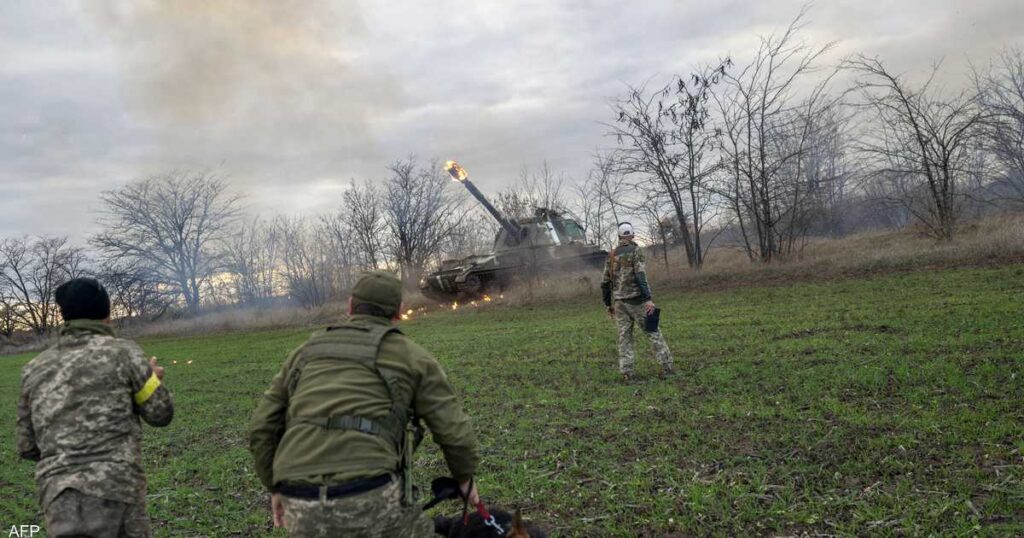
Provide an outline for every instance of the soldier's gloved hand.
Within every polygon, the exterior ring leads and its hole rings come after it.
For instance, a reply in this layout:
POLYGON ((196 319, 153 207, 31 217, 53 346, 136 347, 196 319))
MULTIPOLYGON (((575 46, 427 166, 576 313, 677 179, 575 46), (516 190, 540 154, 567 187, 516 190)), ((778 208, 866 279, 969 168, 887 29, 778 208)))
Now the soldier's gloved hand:
POLYGON ((154 374, 158 379, 162 380, 164 373, 164 368, 157 365, 157 359, 155 356, 150 358, 149 363, 151 369, 154 374))
POLYGON ((274 527, 284 527, 284 508, 279 493, 274 493, 271 497, 271 508, 274 527))
POLYGON ((649 300, 644 304, 645 312, 647 315, 651 315, 654 311, 656 307, 655 303, 651 300, 649 300))
POLYGON ((474 480, 468 480, 461 483, 460 487, 462 494, 465 498, 468 494, 469 503, 474 506, 478 505, 480 501, 479 495, 474 480))

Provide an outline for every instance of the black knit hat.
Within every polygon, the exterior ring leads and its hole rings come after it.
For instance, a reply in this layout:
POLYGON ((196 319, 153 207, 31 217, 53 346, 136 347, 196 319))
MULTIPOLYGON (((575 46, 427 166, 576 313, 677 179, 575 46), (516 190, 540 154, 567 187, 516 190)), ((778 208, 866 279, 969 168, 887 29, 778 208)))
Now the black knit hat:
POLYGON ((58 287, 55 293, 55 298, 64 320, 86 319, 103 320, 110 316, 110 300, 107 292, 103 285, 94 278, 80 277, 69 281, 58 287))

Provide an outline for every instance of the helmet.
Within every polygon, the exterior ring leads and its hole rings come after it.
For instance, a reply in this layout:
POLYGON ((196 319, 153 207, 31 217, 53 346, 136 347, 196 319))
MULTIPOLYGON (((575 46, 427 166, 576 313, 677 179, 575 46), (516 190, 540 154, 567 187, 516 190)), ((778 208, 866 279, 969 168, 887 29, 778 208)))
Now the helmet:
POLYGON ((631 237, 634 235, 633 228, 632 224, 628 222, 621 222, 618 226, 618 235, 621 237, 631 237))

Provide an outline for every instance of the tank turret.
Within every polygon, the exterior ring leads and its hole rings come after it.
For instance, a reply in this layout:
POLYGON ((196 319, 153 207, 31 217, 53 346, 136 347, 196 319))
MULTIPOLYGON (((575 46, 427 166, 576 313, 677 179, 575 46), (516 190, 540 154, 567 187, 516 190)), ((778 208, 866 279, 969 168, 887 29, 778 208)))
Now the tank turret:
POLYGON ((523 279, 542 278, 596 270, 602 266, 607 256, 607 252, 588 242, 584 231, 579 223, 555 210, 538 208, 534 216, 517 220, 509 218, 496 209, 469 179, 467 172, 454 161, 446 161, 444 168, 453 180, 463 184, 470 193, 498 223, 501 228, 495 238, 494 248, 490 253, 472 255, 462 259, 444 261, 437 270, 425 276, 420 283, 421 292, 428 297, 443 301, 483 296, 501 291, 523 279))

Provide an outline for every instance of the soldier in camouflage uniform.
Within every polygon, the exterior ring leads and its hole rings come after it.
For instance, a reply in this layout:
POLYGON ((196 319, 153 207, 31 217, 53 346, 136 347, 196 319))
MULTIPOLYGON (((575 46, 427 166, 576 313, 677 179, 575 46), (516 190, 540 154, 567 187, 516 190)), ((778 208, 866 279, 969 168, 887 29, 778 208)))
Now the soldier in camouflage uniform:
POLYGON ((376 271, 363 274, 354 287, 349 303, 349 321, 317 333, 291 353, 259 403, 250 424, 250 447, 261 483, 272 492, 271 507, 275 526, 285 526, 292 537, 433 537, 433 524, 412 499, 411 484, 406 475, 415 447, 409 436, 408 425, 423 419, 441 449, 451 473, 474 503, 479 500, 471 479, 479 462, 474 430, 437 360, 398 330, 402 288, 399 280, 386 272, 376 271))
MULTIPOLYGON (((621 374, 627 382, 631 379, 634 363, 633 328, 635 322, 644 327, 646 316, 654 311, 655 307, 646 278, 646 264, 643 252, 633 240, 634 236, 631 224, 624 222, 618 226, 619 245, 610 252, 606 263, 602 285, 603 300, 610 316, 615 320, 618 330, 619 364, 621 374)), ((672 355, 660 331, 645 332, 648 336, 652 350, 662 367, 661 378, 674 374, 672 355)))
POLYGON ((77 278, 58 287, 55 298, 65 322, 54 345, 34 358, 23 369, 17 415, 17 447, 21 457, 38 462, 35 474, 48 537, 149 537, 150 525, 145 510, 146 481, 142 466, 140 417, 152 426, 166 426, 174 418, 171 393, 162 385, 163 369, 157 366, 155 357, 147 361, 139 345, 117 337, 109 322, 110 300, 103 286, 92 278, 77 278))

